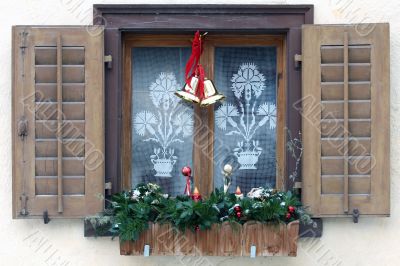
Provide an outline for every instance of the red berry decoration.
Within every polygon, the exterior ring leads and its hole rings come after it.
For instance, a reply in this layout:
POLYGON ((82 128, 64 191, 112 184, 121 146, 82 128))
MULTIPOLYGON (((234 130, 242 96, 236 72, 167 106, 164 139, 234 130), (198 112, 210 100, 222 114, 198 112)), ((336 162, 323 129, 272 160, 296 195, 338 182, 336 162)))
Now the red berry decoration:
POLYGON ((288 209, 289 212, 292 213, 295 211, 295 207, 291 206, 289 206, 288 209))
POLYGON ((234 207, 234 211, 239 212, 241 211, 241 207, 238 205, 234 207))
POLYGON ((191 168, 188 166, 186 166, 182 168, 182 173, 183 175, 189 177, 187 176, 191 176, 191 168))
POLYGON ((242 214, 239 210, 237 213, 236 211, 236 214, 237 218, 241 218, 242 214))
POLYGON ((196 224, 195 229, 196 232, 200 231, 200 229, 199 225, 197 225, 196 224))
POLYGON ((286 214, 286 219, 290 219, 291 218, 291 214, 289 213, 286 214))

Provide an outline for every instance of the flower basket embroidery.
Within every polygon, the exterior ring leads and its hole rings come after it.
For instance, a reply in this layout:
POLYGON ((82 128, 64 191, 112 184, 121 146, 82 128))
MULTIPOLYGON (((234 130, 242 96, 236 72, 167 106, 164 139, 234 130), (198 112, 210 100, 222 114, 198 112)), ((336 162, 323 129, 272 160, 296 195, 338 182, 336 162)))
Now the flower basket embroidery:
POLYGON ((155 108, 153 112, 146 110, 142 111, 136 114, 133 122, 136 133, 143 138, 143 142, 152 142, 156 144, 153 151, 155 153, 150 156, 150 160, 153 165, 155 172, 155 176, 160 177, 171 177, 172 170, 178 159, 174 154, 175 150, 172 144, 179 143, 184 143, 183 138, 192 135, 193 125, 193 116, 178 105, 179 99, 174 94, 175 90, 180 87, 177 83, 176 76, 172 73, 160 73, 156 81, 151 84, 149 88, 149 95, 155 108))
POLYGON ((263 150, 259 145, 259 141, 253 139, 256 132, 261 128, 268 123, 267 129, 273 130, 276 126, 276 105, 272 102, 264 102, 258 105, 258 100, 265 88, 265 78, 254 63, 244 63, 240 65, 238 72, 231 77, 233 95, 237 100, 237 106, 231 103, 227 102, 221 105, 216 112, 216 124, 221 130, 225 131, 228 127, 232 129, 226 133, 227 136, 238 135, 244 140, 237 143, 237 147, 233 149, 233 153, 237 159, 240 165, 239 169, 257 169, 256 165, 263 150))

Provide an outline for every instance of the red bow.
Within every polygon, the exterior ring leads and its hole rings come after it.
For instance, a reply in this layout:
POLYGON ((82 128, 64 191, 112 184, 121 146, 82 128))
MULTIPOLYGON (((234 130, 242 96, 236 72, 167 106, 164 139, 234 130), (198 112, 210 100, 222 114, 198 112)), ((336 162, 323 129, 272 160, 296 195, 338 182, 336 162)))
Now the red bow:
POLYGON ((204 97, 204 80, 205 76, 203 67, 200 63, 200 58, 203 51, 201 36, 198 30, 195 34, 194 39, 192 43, 192 52, 190 57, 186 65, 185 71, 185 75, 186 83, 190 86, 191 82, 191 78, 196 75, 199 79, 198 87, 196 91, 196 96, 197 96, 201 99, 205 98, 204 97))

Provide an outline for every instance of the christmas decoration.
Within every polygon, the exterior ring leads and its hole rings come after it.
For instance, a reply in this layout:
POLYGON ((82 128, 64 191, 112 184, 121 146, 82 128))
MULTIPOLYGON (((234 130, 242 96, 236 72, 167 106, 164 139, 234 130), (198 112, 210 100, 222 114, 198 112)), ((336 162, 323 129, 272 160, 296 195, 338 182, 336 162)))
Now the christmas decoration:
MULTIPOLYGON (((162 193, 160 186, 150 183, 148 184, 139 184, 135 189, 125 192, 119 193, 113 196, 110 205, 111 209, 107 209, 104 216, 111 224, 109 230, 117 236, 123 241, 134 240, 138 239, 140 234, 148 228, 150 222, 164 224, 168 223, 174 228, 181 230, 188 229, 194 231, 209 229, 212 225, 228 221, 243 224, 249 221, 258 221, 262 223, 289 223, 296 220, 299 220, 305 223, 312 223, 310 216, 306 213, 299 200, 290 192, 280 192, 266 188, 259 188, 262 196, 251 198, 245 197, 239 201, 233 193, 229 194, 223 192, 217 189, 208 197, 203 200, 197 188, 194 191, 192 197, 185 196, 179 196, 172 198, 167 195, 162 193), (293 212, 289 213, 289 207, 293 207, 293 212)), ((185 174, 189 173, 188 169, 185 169, 185 174)))
POLYGON ((185 75, 186 83, 183 89, 174 93, 179 97, 187 101, 200 104, 202 107, 210 105, 215 103, 220 100, 224 99, 225 97, 217 91, 212 81, 206 78, 203 66, 200 63, 200 58, 202 54, 203 50, 202 39, 207 33, 200 35, 199 30, 195 34, 194 39, 192 45, 192 52, 190 57, 186 65, 185 71, 185 75))
POLYGON ((223 172, 222 173, 224 176, 224 193, 227 193, 228 189, 231 184, 232 166, 230 164, 226 164, 223 168, 223 172))
POLYGON ((288 209, 289 213, 294 213, 295 209, 293 206, 288 206, 288 209))
POLYGON ((200 201, 202 198, 197 188, 196 186, 192 195, 192 199, 196 202, 200 201))
POLYGON ((191 168, 188 166, 184 166, 182 169, 182 174, 185 176, 191 176, 191 168))
POLYGON ((236 190, 235 195, 237 198, 238 199, 243 199, 243 193, 241 191, 239 186, 237 186, 236 190))
POLYGON ((185 195, 190 196, 191 194, 191 168, 188 166, 186 166, 182 168, 182 173, 186 178, 186 183, 184 193, 185 195))
POLYGON ((239 212, 237 211, 241 211, 241 208, 239 204, 236 204, 234 207, 234 211, 239 212))
POLYGON ((226 98, 225 97, 225 96, 219 93, 215 87, 214 83, 210 80, 206 78, 205 77, 204 84, 204 98, 201 100, 200 105, 201 107, 205 107, 213 104, 226 98))

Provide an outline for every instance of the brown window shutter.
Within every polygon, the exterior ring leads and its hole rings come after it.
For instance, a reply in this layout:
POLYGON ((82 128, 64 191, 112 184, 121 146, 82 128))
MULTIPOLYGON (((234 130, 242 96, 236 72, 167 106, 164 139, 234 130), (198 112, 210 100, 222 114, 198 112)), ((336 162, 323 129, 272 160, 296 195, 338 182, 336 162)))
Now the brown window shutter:
POLYGON ((81 217, 95 214, 103 210, 104 202, 104 143, 103 38, 102 28, 96 27, 61 27, 15 26, 13 30, 13 98, 12 116, 13 142, 13 218, 41 217, 46 210, 50 217, 81 217))
POLYGON ((357 25, 304 25, 302 31, 302 79, 302 125, 304 153, 302 168, 303 183, 302 188, 303 203, 309 207, 314 216, 345 216, 357 211, 362 215, 389 215, 390 174, 389 169, 390 130, 389 123, 389 24, 359 24, 357 25))

